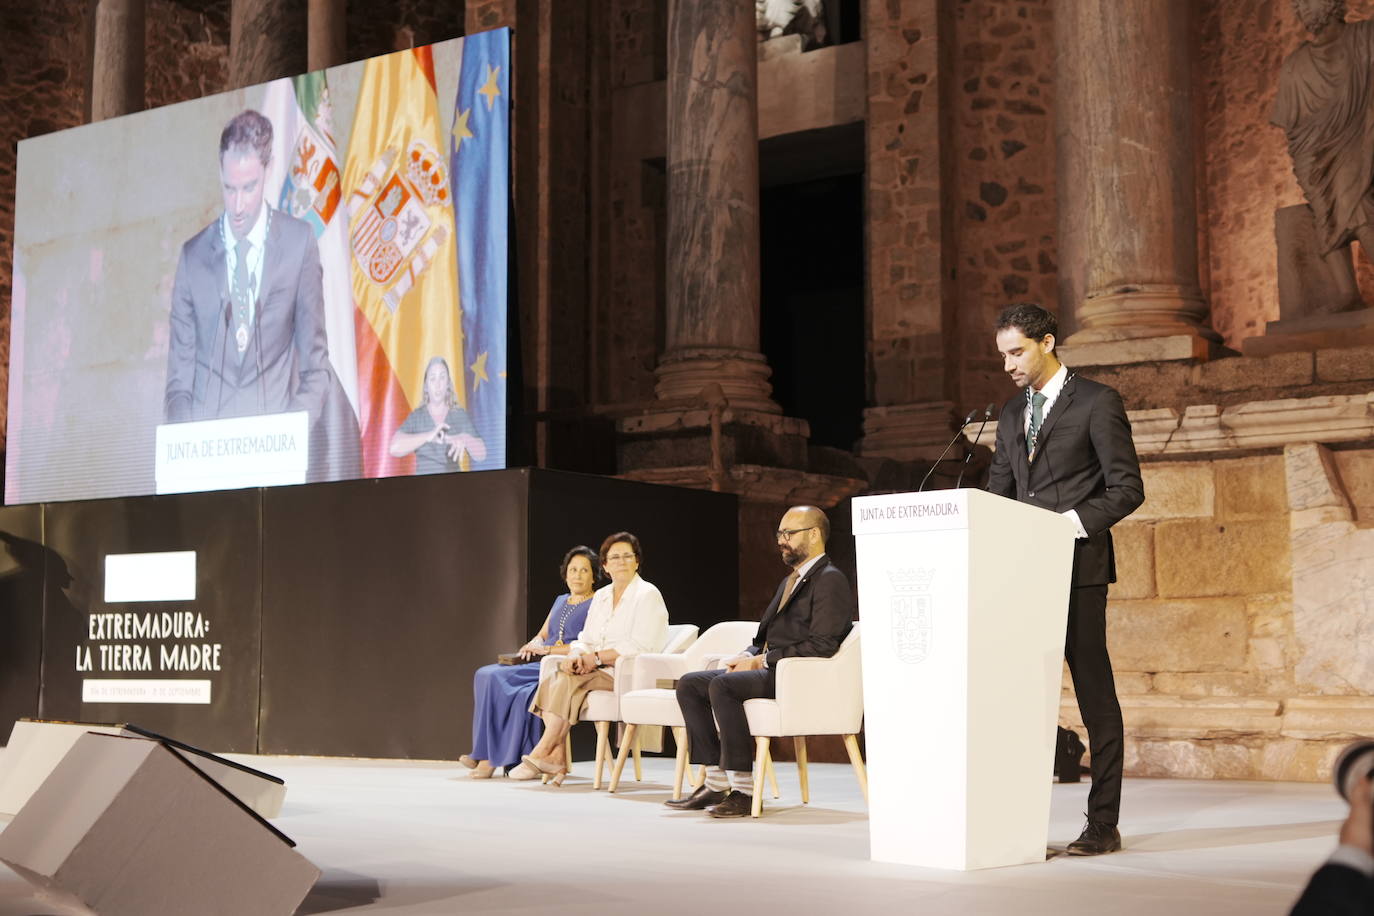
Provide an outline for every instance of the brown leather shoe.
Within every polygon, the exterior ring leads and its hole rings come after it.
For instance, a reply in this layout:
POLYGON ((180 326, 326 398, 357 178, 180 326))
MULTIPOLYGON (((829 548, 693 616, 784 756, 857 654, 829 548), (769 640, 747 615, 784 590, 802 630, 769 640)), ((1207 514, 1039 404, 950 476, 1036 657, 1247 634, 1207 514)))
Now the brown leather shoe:
POLYGON ((733 789, 723 800, 707 808, 707 812, 711 817, 722 818, 749 817, 751 813, 753 799, 751 795, 734 790, 733 789))
POLYGON ((724 791, 715 791, 708 789, 704 784, 687 797, 679 799, 669 799, 663 803, 674 810, 703 810, 722 801, 728 794, 724 791))
POLYGON ((1121 837, 1116 825, 1089 819, 1078 839, 1067 845, 1068 855, 1081 856, 1099 855, 1120 850, 1122 846, 1121 837))

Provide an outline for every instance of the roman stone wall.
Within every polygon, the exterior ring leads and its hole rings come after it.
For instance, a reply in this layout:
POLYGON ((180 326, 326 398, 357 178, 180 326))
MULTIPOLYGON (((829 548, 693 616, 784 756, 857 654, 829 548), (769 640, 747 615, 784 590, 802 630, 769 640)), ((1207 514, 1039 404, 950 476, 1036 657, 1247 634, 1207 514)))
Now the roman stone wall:
MULTIPOLYGON (((1368 637, 1374 598, 1362 585, 1374 572, 1373 485, 1374 448, 1334 451, 1317 443, 1290 445, 1282 453, 1198 461, 1146 463, 1143 469, 1147 498, 1143 507, 1114 529, 1119 579, 1109 592, 1109 642, 1127 733, 1126 772, 1137 776, 1321 780, 1327 778, 1334 755, 1353 738, 1374 733, 1374 644, 1368 637)), ((1067 724, 1082 728, 1067 675, 1062 713, 1067 724)))
POLYGON ((1010 301, 1032 301, 1054 310, 1057 306, 1055 151, 1053 120, 1054 59, 1052 5, 1048 0, 977 0, 957 6, 952 123, 955 137, 956 188, 945 204, 956 210, 958 325, 964 410, 989 401, 1000 404, 1010 393, 990 332, 998 312, 1010 301))

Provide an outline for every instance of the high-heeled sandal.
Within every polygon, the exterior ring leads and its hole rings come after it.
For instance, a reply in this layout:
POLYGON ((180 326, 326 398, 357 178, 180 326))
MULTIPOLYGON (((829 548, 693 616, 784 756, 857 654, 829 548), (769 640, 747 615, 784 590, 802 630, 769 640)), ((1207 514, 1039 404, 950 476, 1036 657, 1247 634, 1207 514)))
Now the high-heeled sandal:
POLYGON ((467 753, 458 757, 458 763, 468 769, 476 769, 478 765, 478 761, 467 753))
POLYGON ((565 773, 566 771, 562 763, 556 763, 537 759, 528 754, 521 757, 522 761, 544 774, 551 777, 557 775, 561 772, 565 773))
POLYGON ((517 781, 522 781, 533 780, 540 777, 541 773, 538 768, 526 762, 522 762, 507 771, 507 778, 517 781))

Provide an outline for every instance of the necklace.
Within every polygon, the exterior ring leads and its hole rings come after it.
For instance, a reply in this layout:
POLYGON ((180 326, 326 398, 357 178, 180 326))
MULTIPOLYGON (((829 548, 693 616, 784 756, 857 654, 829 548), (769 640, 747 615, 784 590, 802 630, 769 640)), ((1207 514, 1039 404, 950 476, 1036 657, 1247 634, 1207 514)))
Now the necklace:
POLYGON ((554 646, 561 646, 565 645, 564 638, 564 629, 567 621, 574 609, 584 604, 591 599, 592 593, 575 601, 571 600, 571 594, 560 616, 558 628, 557 640, 554 646))

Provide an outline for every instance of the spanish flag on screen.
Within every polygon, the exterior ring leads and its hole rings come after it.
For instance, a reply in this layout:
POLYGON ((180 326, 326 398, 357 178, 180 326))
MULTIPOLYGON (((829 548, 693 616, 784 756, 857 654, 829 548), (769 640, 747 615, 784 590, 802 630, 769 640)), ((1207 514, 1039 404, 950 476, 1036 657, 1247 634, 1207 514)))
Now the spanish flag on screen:
POLYGON ((431 48, 423 47, 366 61, 344 171, 349 227, 358 360, 358 393, 364 472, 368 477, 413 474, 414 455, 394 459, 389 452, 390 439, 412 410, 423 403, 423 375, 430 358, 442 357, 450 368, 459 405, 466 408, 465 386, 461 384, 463 355, 451 182, 436 93, 431 48))

